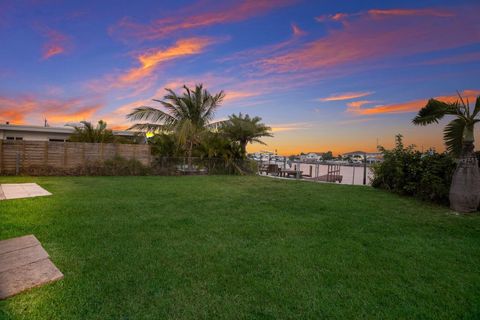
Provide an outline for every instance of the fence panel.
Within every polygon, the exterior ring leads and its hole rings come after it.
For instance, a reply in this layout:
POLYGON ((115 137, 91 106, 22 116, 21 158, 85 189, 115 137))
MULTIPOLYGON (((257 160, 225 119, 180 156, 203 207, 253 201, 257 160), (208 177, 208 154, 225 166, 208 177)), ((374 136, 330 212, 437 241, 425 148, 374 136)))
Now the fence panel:
POLYGON ((17 174, 31 167, 46 168, 51 168, 59 170, 68 170, 83 167, 90 164, 104 161, 118 156, 129 160, 134 159, 147 166, 151 165, 150 145, 120 144, 86 143, 70 142, 23 141, 18 141, 0 140, 0 174, 17 174))

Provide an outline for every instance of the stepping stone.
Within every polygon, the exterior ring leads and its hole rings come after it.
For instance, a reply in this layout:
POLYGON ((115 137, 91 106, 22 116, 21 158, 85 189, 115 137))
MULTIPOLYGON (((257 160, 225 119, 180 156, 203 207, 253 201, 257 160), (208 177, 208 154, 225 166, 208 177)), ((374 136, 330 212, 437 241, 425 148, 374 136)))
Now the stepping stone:
MULTIPOLYGON (((2 188, 3 199, 14 199, 34 197, 51 195, 52 194, 35 183, 22 183, 20 184, 4 184, 0 185, 1 190, 2 188)), ((0 201, 2 198, 0 195, 0 201)))
POLYGON ((37 238, 31 235, 0 241, 0 299, 4 299, 28 289, 63 278, 63 275, 50 260, 48 254, 41 245, 37 238))
POLYGON ((0 300, 17 294, 28 289, 29 289, 58 280, 62 279, 63 275, 49 259, 46 259, 0 273, 0 300))

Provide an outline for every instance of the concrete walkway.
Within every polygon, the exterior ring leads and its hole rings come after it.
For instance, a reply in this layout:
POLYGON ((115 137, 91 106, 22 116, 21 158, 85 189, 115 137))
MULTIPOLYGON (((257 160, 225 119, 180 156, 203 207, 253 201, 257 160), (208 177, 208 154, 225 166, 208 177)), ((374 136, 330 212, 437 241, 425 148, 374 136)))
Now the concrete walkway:
POLYGON ((51 195, 52 194, 35 183, 21 183, 19 184, 0 184, 0 200, 16 199, 51 195))

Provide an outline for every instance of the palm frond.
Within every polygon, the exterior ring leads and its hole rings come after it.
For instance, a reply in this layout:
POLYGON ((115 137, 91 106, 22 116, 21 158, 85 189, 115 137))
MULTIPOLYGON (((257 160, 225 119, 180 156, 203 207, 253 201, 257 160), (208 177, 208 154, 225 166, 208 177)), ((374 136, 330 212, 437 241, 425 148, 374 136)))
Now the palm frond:
POLYGON ((431 99, 427 102, 426 106, 421 109, 418 113, 416 117, 412 120, 413 124, 418 125, 427 125, 433 123, 438 123, 444 116, 448 114, 452 114, 457 115, 458 113, 458 102, 453 103, 449 103, 443 102, 435 99, 431 99))
POLYGON ((480 97, 479 95, 476 99, 476 101, 473 114, 472 117, 475 118, 478 114, 480 111, 480 97))
POLYGON ((142 132, 151 132, 156 133, 165 132, 169 132, 170 130, 169 128, 163 125, 150 123, 137 123, 139 124, 135 124, 126 130, 136 130, 142 132))
POLYGON ((169 114, 159 109, 147 106, 143 106, 135 108, 132 112, 127 115, 127 118, 132 121, 149 121, 153 123, 165 122, 167 124, 172 124, 177 120, 169 114))
POLYGON ((448 152, 457 157, 459 156, 462 150, 463 138, 464 131, 466 123, 462 118, 458 118, 453 120, 448 124, 446 126, 444 130, 444 141, 448 152))

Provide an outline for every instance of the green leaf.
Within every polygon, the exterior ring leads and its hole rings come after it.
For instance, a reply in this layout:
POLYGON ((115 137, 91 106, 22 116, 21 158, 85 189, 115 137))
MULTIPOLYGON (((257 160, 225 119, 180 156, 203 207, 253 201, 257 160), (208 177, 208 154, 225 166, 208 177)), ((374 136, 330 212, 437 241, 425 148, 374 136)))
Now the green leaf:
POLYGON ((464 131, 466 123, 463 119, 459 118, 453 120, 445 127, 444 132, 444 141, 448 152, 457 157, 460 156, 462 150, 463 136, 464 131))
POLYGON ((434 99, 430 99, 426 105, 426 106, 421 109, 418 113, 416 117, 412 120, 413 124, 418 125, 427 125, 433 123, 437 123, 447 114, 451 114, 455 115, 458 114, 458 102, 452 103, 447 103, 434 99))
POLYGON ((480 112, 480 96, 478 96, 476 100, 476 101, 474 109, 473 116, 472 116, 473 118, 477 116, 476 115, 480 112))

